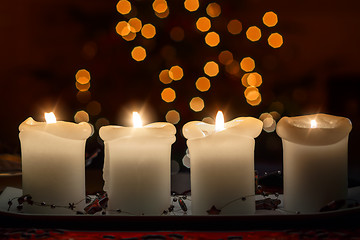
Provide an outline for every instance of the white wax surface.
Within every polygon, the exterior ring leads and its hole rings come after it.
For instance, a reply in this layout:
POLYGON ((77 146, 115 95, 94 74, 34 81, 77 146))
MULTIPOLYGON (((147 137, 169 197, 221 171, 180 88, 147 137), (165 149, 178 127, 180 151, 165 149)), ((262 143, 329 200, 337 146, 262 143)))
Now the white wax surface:
MULTIPOLYGON (((116 126, 105 126, 100 129, 100 135, 105 144, 105 156, 103 173, 103 177, 105 182, 104 189, 108 194, 109 198, 108 209, 115 210, 120 209, 124 215, 153 215, 158 216, 170 206, 170 197, 171 193, 170 184, 170 167, 171 145, 175 140, 175 135, 176 129, 172 124, 166 123, 153 123, 141 128, 137 128, 116 126)), ((117 213, 110 210, 109 213, 117 213)))
POLYGON ((351 129, 351 123, 348 119, 324 114, 310 115, 290 118, 286 117, 281 119, 278 123, 277 128, 277 133, 282 139, 283 144, 284 186, 284 208, 290 211, 311 212, 316 212, 331 201, 347 198, 347 152, 348 136, 351 129), (316 121, 316 127, 312 127, 310 123, 316 121))
MULTIPOLYGON (((85 198, 85 146, 86 138, 92 135, 92 127, 87 123, 80 124, 61 122, 50 124, 43 122, 37 122, 29 118, 18 127, 20 131, 19 136, 21 142, 22 162, 22 181, 24 194, 30 194, 35 202, 43 202, 63 206, 67 206, 71 203, 77 203, 85 198)), ((26 212, 37 213, 51 213, 56 214, 69 212, 60 208, 52 209, 48 209, 44 207, 31 207, 25 209, 26 212)), ((78 209, 82 211, 84 201, 79 205, 78 209)))
POLYGON ((238 118, 225 124, 225 130, 217 132, 214 125, 196 121, 187 123, 183 128, 183 134, 188 139, 187 143, 190 153, 191 175, 192 215, 208 215, 207 211, 213 206, 221 210, 220 215, 227 215, 253 214, 255 211, 254 190, 255 186, 254 179, 254 154, 255 142, 254 138, 260 134, 262 129, 262 121, 254 118, 238 118), (247 197, 245 201, 240 199, 246 196, 253 196, 247 197))

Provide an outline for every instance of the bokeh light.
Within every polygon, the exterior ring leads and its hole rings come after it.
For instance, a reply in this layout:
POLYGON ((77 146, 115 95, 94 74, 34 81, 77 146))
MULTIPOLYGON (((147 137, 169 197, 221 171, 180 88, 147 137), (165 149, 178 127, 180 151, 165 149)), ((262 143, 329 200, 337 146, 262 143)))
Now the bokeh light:
POLYGON ((242 30, 242 24, 239 20, 235 19, 234 19, 230 21, 229 22, 227 26, 228 31, 232 34, 235 35, 239 34, 242 30))
POLYGON ((156 34, 156 27, 155 29, 154 25, 150 24, 145 24, 141 30, 141 32, 142 36, 148 39, 149 39, 153 38, 156 34))
POLYGON ((91 76, 90 78, 90 73, 85 69, 82 69, 78 70, 78 71, 75 76, 77 82, 81 84, 87 84, 90 80, 91 76))
POLYGON ((201 78, 198 78, 195 84, 197 89, 202 92, 205 92, 209 90, 211 86, 210 80, 208 78, 204 77, 199 77, 201 78))
POLYGON ((219 35, 215 32, 210 32, 206 34, 205 39, 206 44, 210 46, 210 47, 214 47, 218 45, 220 41, 220 39, 219 35))
POLYGON ((146 57, 146 51, 143 47, 139 46, 136 47, 135 46, 131 53, 132 58, 137 61, 143 61, 146 57))
POLYGON ((272 33, 268 38, 268 43, 271 47, 276 48, 278 48, 282 46, 283 42, 283 37, 278 33, 272 33))
POLYGON ((249 74, 247 78, 247 82, 249 86, 258 87, 262 84, 262 77, 259 73, 255 72, 253 72, 249 74))
POLYGON ((203 110, 204 106, 204 102, 202 98, 198 97, 193 97, 195 98, 192 98, 189 104, 189 105, 191 109, 192 110, 196 112, 199 112, 203 110))
POLYGON ((253 71, 255 67, 255 61, 250 57, 245 57, 245 59, 244 57, 240 63, 240 66, 243 71, 248 72, 253 71))
POLYGON ((262 19, 264 24, 269 27, 273 27, 274 26, 278 23, 278 19, 277 14, 276 14, 272 11, 270 11, 265 13, 262 19))
POLYGON ((128 35, 131 31, 130 24, 125 21, 120 21, 116 26, 116 31, 120 36, 124 36, 128 35))
POLYGON ((170 38, 174 41, 179 42, 183 40, 185 35, 184 32, 183 28, 179 27, 175 27, 171 29, 170 34, 170 38))
POLYGON ((122 36, 123 39, 127 41, 131 41, 135 39, 136 35, 137 34, 133 32, 129 32, 129 34, 125 36, 122 36))
POLYGON ((268 117, 263 120, 263 127, 264 131, 268 133, 273 132, 275 131, 276 127, 276 121, 272 118, 274 117, 268 117))
POLYGON ((196 26, 199 31, 204 32, 208 31, 211 27, 211 21, 206 17, 201 17, 197 20, 196 25, 196 26))
POLYGON ((246 99, 247 103, 251 105, 252 106, 258 106, 261 102, 262 101, 261 94, 259 94, 257 99, 253 100, 246 99))
POLYGON ((260 94, 257 88, 256 87, 252 87, 250 86, 249 88, 248 86, 244 92, 244 94, 247 100, 252 101, 256 100, 259 96, 260 94))
POLYGON ((86 107, 87 112, 92 116, 94 116, 98 115, 101 111, 101 105, 98 101, 92 100, 94 101, 89 102, 87 106, 86 107))
POLYGON ((219 67, 217 63, 213 61, 210 61, 205 64, 204 69, 205 74, 211 77, 212 77, 216 76, 219 72, 219 67))
POLYGON ((238 61, 234 60, 229 64, 225 66, 226 73, 227 72, 232 75, 237 76, 240 72, 240 66, 238 61))
POLYGON ((246 73, 242 76, 241 81, 243 86, 248 87, 249 85, 247 79, 250 74, 251 73, 246 73))
POLYGON ((85 84, 81 84, 78 82, 76 82, 76 89, 77 87, 78 91, 85 92, 83 91, 88 91, 90 87, 90 82, 89 82, 85 84))
POLYGON ((218 17, 221 13, 221 9, 220 5, 214 2, 209 4, 208 5, 206 9, 207 14, 211 17, 213 18, 218 17))
POLYGON ((165 12, 161 13, 155 12, 155 15, 160 18, 164 18, 168 17, 168 16, 170 12, 168 7, 165 12))
POLYGON ((172 80, 169 75, 169 70, 165 69, 161 71, 159 75, 159 79, 162 83, 166 84, 170 84, 172 81, 172 80))
POLYGON ((135 33, 140 31, 142 27, 142 23, 140 19, 136 18, 131 18, 128 22, 130 26, 130 30, 134 32, 135 32, 135 33))
POLYGON ((89 91, 79 91, 76 96, 78 101, 81 103, 86 103, 90 101, 91 99, 91 92, 89 91))
POLYGON ((219 62, 223 64, 224 65, 228 65, 232 63, 234 59, 233 60, 233 55, 230 51, 226 50, 224 51, 222 51, 218 56, 219 62))
POLYGON ((176 92, 171 88, 166 88, 161 92, 161 96, 162 100, 168 103, 173 102, 176 98, 176 92))
POLYGON ((185 0, 184 3, 184 5, 185 9, 186 9, 191 12, 192 12, 196 11, 199 7, 199 1, 197 0, 185 0))
POLYGON ((163 13, 167 10, 168 6, 166 1, 164 0, 154 0, 153 4, 152 5, 154 11, 158 13, 163 13))
POLYGON ((177 124, 180 120, 180 115, 178 111, 174 110, 169 110, 171 111, 168 111, 165 117, 166 121, 171 123, 173 124, 177 124))
POLYGON ((250 26, 246 32, 246 35, 249 40, 255 42, 253 41, 258 41, 261 37, 261 31, 258 27, 254 26, 251 27, 250 26))
POLYGON ((181 80, 184 74, 183 73, 183 69, 179 66, 175 66, 171 67, 168 73, 170 78, 176 81, 181 80))
POLYGON ((117 11, 121 14, 125 15, 129 13, 130 13, 130 12, 132 8, 132 7, 130 2, 126 0, 121 0, 117 3, 116 7, 117 11))
POLYGON ((76 123, 85 122, 89 122, 89 115, 86 111, 82 110, 77 112, 76 113, 74 116, 74 120, 76 123))
POLYGON ((99 118, 95 123, 95 127, 97 130, 101 128, 103 126, 109 125, 110 123, 108 119, 104 118, 99 118))

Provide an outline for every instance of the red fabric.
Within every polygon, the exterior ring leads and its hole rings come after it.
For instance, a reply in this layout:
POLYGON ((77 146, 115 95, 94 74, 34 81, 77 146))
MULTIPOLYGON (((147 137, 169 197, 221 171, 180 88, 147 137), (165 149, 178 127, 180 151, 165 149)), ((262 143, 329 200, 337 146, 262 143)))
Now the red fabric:
POLYGON ((360 230, 352 230, 354 231, 347 230, 332 232, 325 230, 307 230, 295 231, 297 230, 289 231, 255 231, 233 232, 113 232, 75 231, 53 230, 29 229, 0 229, 1 239, 49 239, 66 240, 71 239, 75 240, 90 239, 142 239, 146 240, 163 239, 168 239, 172 240, 177 239, 185 239, 189 240, 204 239, 214 240, 217 239, 224 239, 235 240, 242 239, 246 240, 263 239, 285 240, 290 239, 340 239, 360 239, 360 230))

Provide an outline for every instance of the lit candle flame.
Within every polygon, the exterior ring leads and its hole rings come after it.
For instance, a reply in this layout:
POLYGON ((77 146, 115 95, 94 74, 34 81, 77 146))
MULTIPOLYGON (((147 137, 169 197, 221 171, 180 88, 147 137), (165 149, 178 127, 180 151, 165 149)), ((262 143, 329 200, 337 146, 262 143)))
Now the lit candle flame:
POLYGON ((316 128, 317 127, 317 123, 316 120, 311 120, 311 128, 316 128))
POLYGON ((134 128, 141 128, 142 126, 142 121, 140 115, 139 116, 138 112, 133 112, 133 124, 134 128))
POLYGON ((51 113, 45 113, 45 117, 46 123, 50 124, 51 123, 56 123, 56 118, 53 112, 49 112, 51 113))
POLYGON ((218 111, 217 115, 216 116, 215 127, 215 131, 221 131, 225 129, 224 124, 224 117, 222 111, 218 111))

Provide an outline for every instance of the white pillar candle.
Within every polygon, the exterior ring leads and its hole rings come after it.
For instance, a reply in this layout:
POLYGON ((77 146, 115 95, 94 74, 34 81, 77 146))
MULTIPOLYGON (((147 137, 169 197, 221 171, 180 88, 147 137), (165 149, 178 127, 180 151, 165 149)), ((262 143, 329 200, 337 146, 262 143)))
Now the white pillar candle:
POLYGON ((188 139, 187 144, 189 149, 190 157, 192 215, 207 215, 209 210, 214 206, 216 209, 221 210, 220 214, 225 215, 254 214, 255 210, 255 203, 254 196, 255 192, 254 173, 254 158, 255 138, 262 132, 262 121, 251 117, 240 117, 224 124, 224 120, 220 111, 216 119, 216 125, 213 125, 198 121, 193 121, 184 125, 183 130, 184 136, 188 139), (247 199, 242 200, 243 196, 247 199))
MULTIPOLYGON (((19 136, 21 144, 22 166, 22 182, 23 194, 30 194, 35 202, 45 202, 46 204, 58 206, 69 206, 69 203, 77 203, 82 200, 77 209, 81 210, 84 205, 85 193, 85 143, 87 138, 92 135, 93 130, 91 125, 85 122, 77 124, 73 123, 60 121, 56 122, 55 116, 53 114, 46 120, 50 122, 37 122, 30 117, 20 124, 19 129, 19 136)), ((61 208, 50 209, 50 207, 31 207, 25 209, 33 213, 57 213, 68 212, 61 208)))
POLYGON ((322 114, 309 115, 294 117, 284 117, 278 122, 276 132, 282 138, 283 148, 284 197, 284 206, 286 210, 304 212, 316 212, 332 200, 343 199, 347 197, 347 152, 348 136, 352 126, 350 120, 346 118, 322 114))
POLYGON ((170 185, 170 171, 171 144, 175 142, 175 138, 176 128, 172 124, 164 122, 156 122, 142 127, 138 114, 134 112, 134 127, 110 126, 105 126, 100 129, 100 137, 104 140, 105 148, 105 156, 103 174, 104 182, 105 180, 104 189, 108 194, 109 200, 108 205, 109 213, 114 213, 114 210, 121 210, 122 213, 136 215, 161 215, 163 211, 169 209, 171 192, 170 185))

